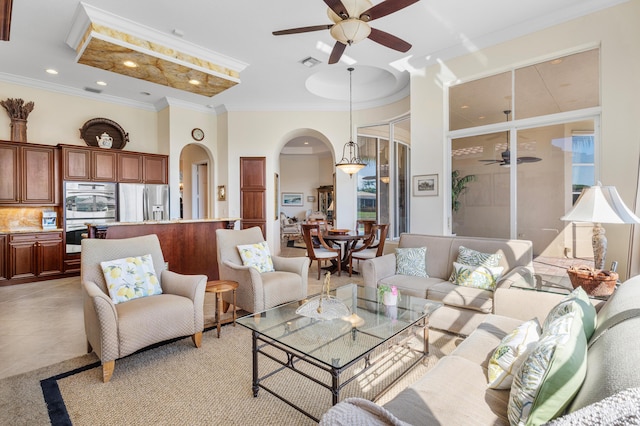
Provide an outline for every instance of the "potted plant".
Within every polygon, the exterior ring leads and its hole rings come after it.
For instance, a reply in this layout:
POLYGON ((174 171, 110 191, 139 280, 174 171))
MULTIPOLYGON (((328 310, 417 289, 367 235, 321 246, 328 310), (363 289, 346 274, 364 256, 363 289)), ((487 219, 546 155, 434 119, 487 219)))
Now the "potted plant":
POLYGON ((381 301, 384 305, 391 306, 396 305, 398 300, 401 300, 400 292, 396 286, 391 286, 383 284, 378 286, 378 300, 381 301))
POLYGON ((459 210, 460 206, 460 201, 458 201, 459 196, 464 193, 467 188, 468 184, 476 179, 476 175, 467 175, 460 178, 460 171, 455 169, 452 173, 452 180, 451 178, 452 186, 451 190, 452 202, 452 209, 455 213, 459 210))

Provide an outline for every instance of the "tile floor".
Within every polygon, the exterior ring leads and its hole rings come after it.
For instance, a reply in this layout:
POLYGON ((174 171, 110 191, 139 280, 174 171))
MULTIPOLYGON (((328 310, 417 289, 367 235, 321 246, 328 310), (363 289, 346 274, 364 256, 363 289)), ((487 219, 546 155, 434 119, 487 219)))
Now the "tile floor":
MULTIPOLYGON (((0 378, 4 378, 85 354, 86 348, 83 319, 82 296, 79 277, 66 278, 19 285, 0 287, 0 378)), ((548 274, 564 275, 567 265, 554 259, 537 258, 535 266, 536 270, 548 274)), ((215 300, 212 294, 207 294, 205 300, 205 324, 212 324, 215 311, 215 300)), ((309 271, 309 294, 320 292, 322 281, 316 279, 317 270, 315 264, 309 271)), ((333 277, 332 286, 351 282, 362 283, 361 277, 355 275, 350 279, 347 273, 343 273, 342 277, 333 277)), ((303 256, 305 250, 283 247, 282 256, 303 256)))

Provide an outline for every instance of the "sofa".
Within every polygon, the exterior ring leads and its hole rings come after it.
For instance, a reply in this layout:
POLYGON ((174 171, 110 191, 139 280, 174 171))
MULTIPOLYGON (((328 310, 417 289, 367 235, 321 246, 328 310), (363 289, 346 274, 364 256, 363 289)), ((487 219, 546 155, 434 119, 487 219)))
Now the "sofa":
POLYGON ((433 314, 430 320, 431 327, 463 335, 469 335, 483 321, 486 316, 494 311, 494 291, 461 286, 448 282, 453 270, 453 263, 457 260, 460 246, 482 252, 500 254, 499 265, 504 268, 501 276, 497 282, 497 288, 508 288, 515 282, 523 280, 533 286, 534 281, 533 262, 533 250, 531 241, 472 237, 438 236, 404 233, 399 238, 398 249, 426 247, 426 270, 428 277, 413 276, 397 274, 396 254, 392 253, 368 260, 361 264, 364 285, 374 287, 384 284, 391 286, 397 286, 401 294, 406 294, 441 302, 445 305, 433 314))
MULTIPOLYGON (((536 317, 542 325, 547 315, 568 296, 513 288, 500 288, 495 293, 495 314, 488 315, 478 328, 450 354, 444 357, 425 375, 382 406, 357 398, 350 398, 331 408, 322 418, 320 424, 324 426, 393 424, 398 425, 500 425, 519 424, 507 417, 511 389, 498 390, 488 388, 488 365, 495 349, 506 335, 524 322, 536 317)), ((570 355, 579 358, 582 351, 584 368, 560 383, 569 383, 574 379, 579 380, 562 403, 564 408, 549 417, 551 425, 640 424, 640 352, 637 347, 640 340, 640 275, 621 284, 614 294, 605 302, 592 300, 599 309, 592 324, 592 334, 581 349, 570 349, 570 355)), ((536 394, 538 398, 553 398, 559 391, 536 394)), ((549 373, 544 381, 560 378, 549 373)), ((520 375, 526 363, 514 373, 520 375)), ((532 422, 529 418, 529 425, 547 422, 532 422)))

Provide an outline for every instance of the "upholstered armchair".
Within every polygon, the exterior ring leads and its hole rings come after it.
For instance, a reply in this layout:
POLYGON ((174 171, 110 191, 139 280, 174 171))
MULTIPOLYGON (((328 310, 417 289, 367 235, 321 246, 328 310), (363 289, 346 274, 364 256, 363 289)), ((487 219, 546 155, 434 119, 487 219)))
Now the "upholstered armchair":
POLYGON ((292 221, 284 212, 280 212, 280 220, 281 238, 289 240, 290 239, 296 239, 301 237, 300 225, 296 222, 292 221))
POLYGON ((89 352, 94 351, 102 362, 103 382, 109 382, 113 373, 116 359, 124 357, 152 344, 179 337, 190 335, 196 347, 200 347, 204 322, 203 313, 204 297, 207 279, 206 275, 182 275, 167 270, 159 241, 155 234, 125 239, 86 239, 82 240, 81 275, 84 298, 84 320, 89 352), (141 297, 114 304, 108 290, 101 262, 132 257, 151 255, 154 270, 163 294, 141 297))
MULTIPOLYGON (((262 232, 258 226, 241 230, 216 229, 219 275, 221 280, 230 280, 238 282, 239 286, 236 292, 236 302, 239 308, 252 313, 260 312, 275 306, 285 303, 304 299, 307 295, 309 259, 305 257, 297 257, 287 258, 279 256, 271 255, 274 272, 260 272, 252 266, 244 266, 238 249, 239 245, 255 244, 264 242, 262 232)), ((229 295, 223 294, 224 302, 233 303, 229 295)))

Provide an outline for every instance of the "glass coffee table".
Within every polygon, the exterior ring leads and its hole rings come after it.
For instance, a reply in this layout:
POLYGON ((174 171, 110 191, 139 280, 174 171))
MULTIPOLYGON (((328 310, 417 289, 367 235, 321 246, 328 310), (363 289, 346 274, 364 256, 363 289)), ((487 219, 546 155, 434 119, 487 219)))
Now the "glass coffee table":
POLYGON ((289 303, 258 313, 238 318, 237 323, 252 330, 253 379, 252 386, 254 397, 258 397, 258 390, 262 388, 314 420, 319 420, 263 381, 283 371, 294 371, 331 392, 332 406, 340 402, 340 393, 343 388, 374 365, 380 354, 398 345, 403 345, 412 335, 409 331, 418 326, 423 335, 418 355, 411 361, 402 366, 403 372, 384 388, 387 389, 427 355, 429 350, 428 316, 440 307, 441 303, 404 294, 395 306, 386 306, 377 301, 377 289, 350 284, 330 291, 331 295, 342 301, 350 314, 331 320, 320 320, 297 314, 296 310, 307 300, 289 303), (275 367, 272 371, 259 371, 259 355, 268 358, 275 367), (317 376, 330 375, 324 380, 317 376), (352 368, 356 363, 363 368, 352 368))

